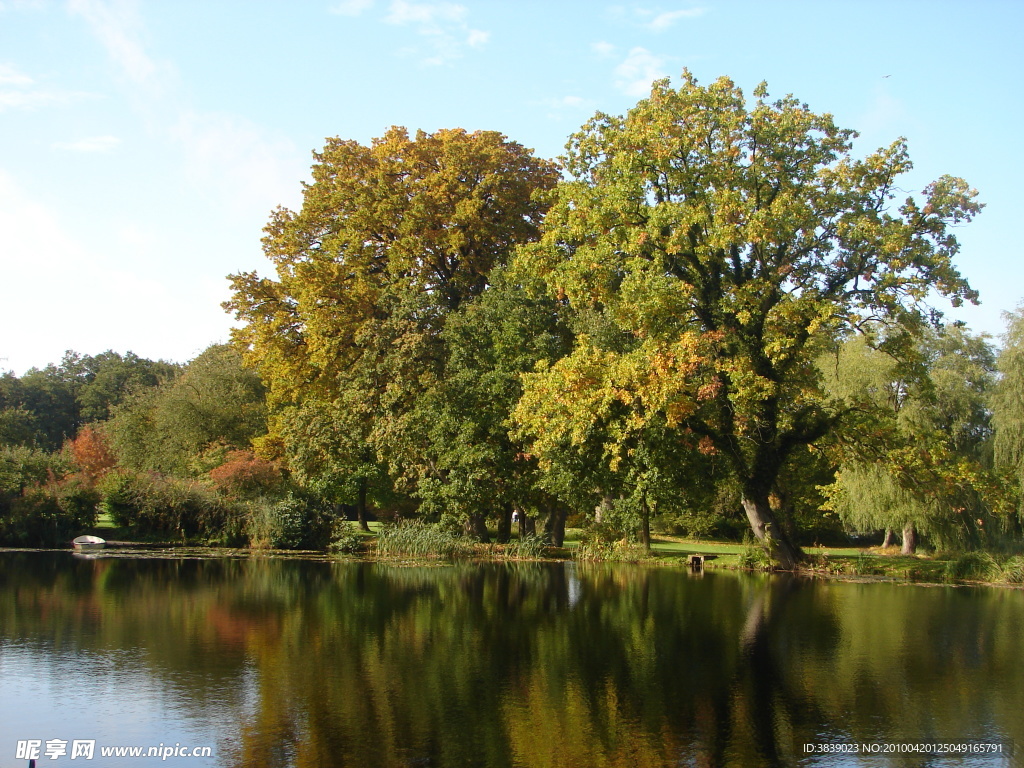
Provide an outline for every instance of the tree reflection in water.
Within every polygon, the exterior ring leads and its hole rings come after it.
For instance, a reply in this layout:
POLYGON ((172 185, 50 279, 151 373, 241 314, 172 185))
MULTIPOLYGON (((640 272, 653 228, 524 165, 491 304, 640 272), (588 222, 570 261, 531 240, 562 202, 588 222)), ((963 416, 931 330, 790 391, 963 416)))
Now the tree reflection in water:
POLYGON ((1023 738, 1024 674, 1018 640, 1024 627, 1024 595, 1019 592, 816 582, 792 578, 569 564, 497 564, 419 567, 281 560, 99 560, 83 562, 44 553, 1 554, 0 639, 79 651, 137 648, 151 678, 183 695, 182 679, 193 712, 223 719, 218 764, 236 766, 724 766, 787 766, 810 762, 800 748, 812 742, 1023 738))

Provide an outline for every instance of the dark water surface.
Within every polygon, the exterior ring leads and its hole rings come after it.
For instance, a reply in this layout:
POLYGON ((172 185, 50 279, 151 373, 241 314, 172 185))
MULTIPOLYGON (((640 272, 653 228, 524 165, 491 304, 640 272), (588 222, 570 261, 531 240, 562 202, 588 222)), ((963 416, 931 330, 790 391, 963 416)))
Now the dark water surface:
POLYGON ((265 559, 80 559, 68 553, 4 552, 0 554, 0 767, 28 765, 17 757, 18 741, 66 741, 68 754, 39 760, 41 766, 552 766, 980 766, 1024 765, 1024 752, 1007 756, 1013 740, 1024 750, 1024 593, 1015 590, 844 583, 678 570, 544 564, 419 567, 265 559), (865 749, 908 749, 898 744, 998 742, 1003 756, 863 755, 865 749), (212 757, 101 757, 102 746, 212 747, 212 757), (95 741, 95 758, 69 757, 73 740, 95 741), (805 744, 825 745, 862 754, 808 755, 805 744))

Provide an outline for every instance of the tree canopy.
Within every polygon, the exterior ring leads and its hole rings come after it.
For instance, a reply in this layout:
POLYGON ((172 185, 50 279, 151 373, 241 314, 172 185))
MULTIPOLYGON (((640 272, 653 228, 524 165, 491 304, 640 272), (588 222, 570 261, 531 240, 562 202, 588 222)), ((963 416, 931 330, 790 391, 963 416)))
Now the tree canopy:
POLYGON ((226 306, 246 323, 235 336, 268 384, 273 413, 267 445, 275 444, 302 472, 360 479, 354 485, 337 482, 332 485, 364 500, 369 482, 387 465, 390 478, 411 492, 424 477, 440 478, 429 447, 433 438, 424 419, 423 403, 437 400, 450 351, 442 335, 448 318, 487 290, 493 269, 507 262, 516 244, 536 239, 547 204, 544 195, 557 181, 556 167, 498 133, 445 130, 410 137, 404 129, 394 128, 368 146, 332 138, 315 157, 312 183, 305 186, 301 211, 277 210, 267 226, 263 249, 277 268, 276 281, 250 273, 233 276, 234 297, 226 306))
MULTIPOLYGON (((934 291, 957 303, 977 297, 952 263, 959 246, 949 226, 971 219, 981 208, 965 181, 946 175, 924 188, 923 199, 894 204, 898 177, 912 167, 903 139, 860 160, 850 156, 855 132, 837 127, 829 114, 817 115, 791 96, 771 102, 764 84, 755 91, 752 105, 727 77, 703 87, 686 72, 677 90, 666 80, 655 82, 650 95, 622 117, 598 114, 570 139, 564 163, 572 177, 559 187, 540 242, 523 254, 524 266, 543 274, 553 295, 581 310, 599 311, 617 332, 612 340, 580 333, 570 355, 528 378, 527 391, 516 413, 541 454, 568 436, 579 443, 589 426, 615 409, 627 411, 623 439, 662 419, 674 432, 679 448, 718 456, 740 483, 745 511, 756 537, 775 541, 778 562, 789 567, 801 557, 769 502, 781 472, 797 451, 815 443, 840 424, 847 408, 827 395, 813 362, 835 340, 872 318, 889 326, 888 346, 895 354, 933 315, 926 302, 934 291)), ((613 459, 624 446, 614 438, 607 447, 613 459)))

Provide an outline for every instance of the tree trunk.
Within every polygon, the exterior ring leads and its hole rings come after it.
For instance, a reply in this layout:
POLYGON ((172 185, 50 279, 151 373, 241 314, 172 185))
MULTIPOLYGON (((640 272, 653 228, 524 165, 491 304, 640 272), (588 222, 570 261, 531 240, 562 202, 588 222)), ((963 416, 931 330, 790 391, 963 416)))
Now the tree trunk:
POLYGON ((778 522, 771 508, 766 494, 746 493, 741 500, 752 530, 757 540, 765 544, 770 534, 771 547, 770 556, 782 570, 792 570, 803 559, 804 555, 800 548, 794 544, 785 530, 778 522))
POLYGON ((549 513, 545 521, 544 529, 546 538, 552 546, 559 547, 563 546, 564 541, 566 514, 566 509, 562 504, 555 502, 550 508, 549 513))
POLYGON ((650 512, 645 495, 641 500, 641 515, 640 540, 646 550, 650 550, 651 546, 650 523, 650 512))
POLYGON ((916 530, 913 522, 907 522, 903 528, 903 534, 901 552, 902 555, 912 555, 916 553, 916 549, 917 543, 916 538, 916 530))
POLYGON ((895 533, 891 527, 886 527, 882 547, 887 548, 891 547, 895 545, 895 533))
POLYGON ((518 514, 519 524, 519 535, 520 539, 524 538, 527 536, 535 534, 536 531, 535 520, 526 515, 524 511, 520 509, 518 514))
POLYGON ((500 509, 497 527, 497 542, 503 544, 508 542, 511 536, 512 518, 513 509, 511 504, 503 504, 500 509))
POLYGON ((482 513, 477 512, 469 515, 464 525, 464 530, 466 534, 475 538, 482 543, 490 543, 490 537, 486 525, 486 521, 482 513))
POLYGON ((364 531, 369 532, 367 509, 368 482, 365 478, 361 478, 359 482, 357 504, 357 515, 360 529, 364 531))

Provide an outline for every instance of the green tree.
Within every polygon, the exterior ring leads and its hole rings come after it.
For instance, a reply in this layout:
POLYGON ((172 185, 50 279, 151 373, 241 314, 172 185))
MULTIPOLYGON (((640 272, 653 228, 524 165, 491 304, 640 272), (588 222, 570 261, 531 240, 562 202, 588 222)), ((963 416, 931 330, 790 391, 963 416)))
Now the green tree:
POLYGON ((180 476, 205 474, 222 463, 230 450, 250 449, 253 439, 266 432, 265 389, 258 376, 242 365, 242 355, 229 345, 213 345, 189 363, 180 376, 157 387, 141 390, 117 407, 105 430, 122 465, 137 470, 154 470, 180 476))
POLYGON ((859 439, 837 441, 833 450, 841 465, 835 485, 829 490, 830 504, 856 530, 889 529, 903 530, 903 554, 913 554, 918 532, 930 533, 936 543, 948 545, 978 545, 989 539, 987 523, 1005 523, 1002 514, 1004 491, 991 471, 991 424, 987 404, 995 379, 995 355, 984 336, 973 336, 956 325, 924 332, 916 344, 917 360, 899 361, 872 347, 869 337, 853 337, 844 344, 837 355, 822 364, 830 376, 829 390, 850 402, 856 402, 860 415, 859 439))
POLYGON ((369 147, 334 138, 317 154, 300 212, 277 209, 266 228, 264 251, 277 268, 276 281, 248 273, 233 276, 234 298, 226 304, 244 324, 234 336, 268 384, 272 416, 267 446, 278 446, 289 463, 312 478, 322 470, 332 476, 327 485, 353 488, 360 499, 373 492, 368 486, 385 467, 388 479, 400 492, 413 493, 423 477, 441 477, 429 461, 430 431, 416 406, 441 384, 448 354, 442 334, 449 317, 487 290, 492 270, 507 261, 515 244, 536 239, 546 205, 541 194, 555 185, 557 168, 499 133, 446 130, 409 136, 403 128, 393 128, 369 147), (346 472, 357 482, 344 483, 346 472))
POLYGON ((932 291, 950 297, 955 305, 976 296, 951 263, 959 247, 948 226, 971 219, 980 207, 965 181, 945 175, 925 188, 923 204, 911 198, 894 207, 897 178, 912 166, 902 139, 860 161, 849 157, 854 131, 837 128, 830 115, 817 115, 791 96, 769 103, 765 85, 757 87, 750 108, 740 90, 725 77, 703 88, 686 72, 678 90, 663 80, 623 118, 598 113, 568 144, 565 165, 572 178, 560 187, 540 244, 523 254, 528 267, 544 275, 553 293, 576 307, 602 312, 629 342, 619 349, 581 333, 570 356, 529 377, 519 419, 533 434, 540 454, 569 434, 578 440, 583 426, 616 402, 628 407, 633 431, 659 418, 675 431, 680 451, 698 448, 722 456, 741 487, 743 505, 755 537, 775 541, 777 562, 791 568, 802 556, 770 504, 770 496, 794 452, 827 436, 849 411, 825 394, 813 363, 830 341, 874 316, 893 327, 888 343, 894 354, 918 333, 931 313, 925 302, 932 291))
POLYGON ((134 392, 157 386, 177 375, 181 366, 163 361, 155 361, 140 357, 130 351, 123 355, 110 349, 95 356, 83 356, 80 361, 82 383, 78 388, 76 396, 81 424, 107 420, 112 410, 134 392))
POLYGON ((1004 344, 998 358, 998 369, 1001 376, 992 398, 995 460, 998 466, 1008 473, 1017 487, 1018 515, 1020 520, 1024 521, 1024 450, 1024 308, 1006 315, 1007 329, 1003 339, 1004 344))

